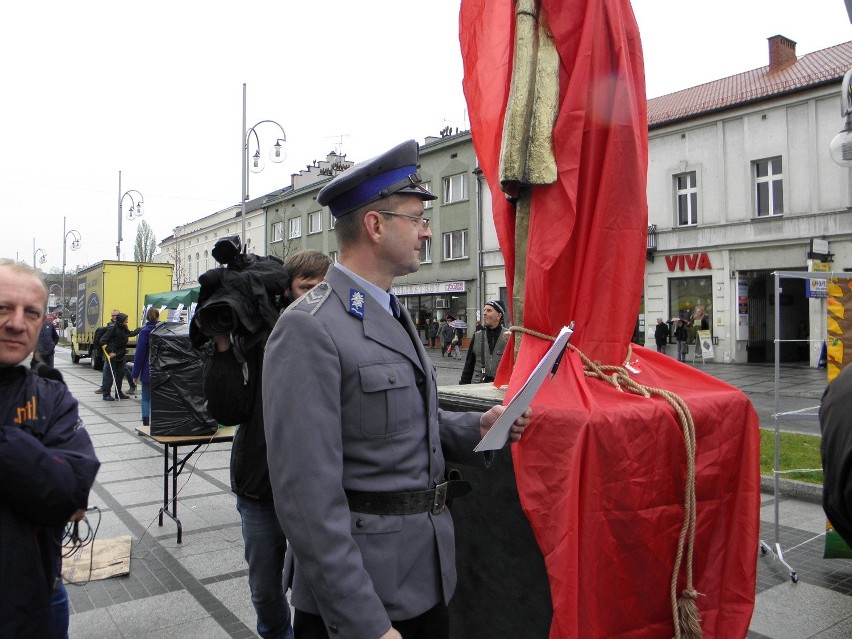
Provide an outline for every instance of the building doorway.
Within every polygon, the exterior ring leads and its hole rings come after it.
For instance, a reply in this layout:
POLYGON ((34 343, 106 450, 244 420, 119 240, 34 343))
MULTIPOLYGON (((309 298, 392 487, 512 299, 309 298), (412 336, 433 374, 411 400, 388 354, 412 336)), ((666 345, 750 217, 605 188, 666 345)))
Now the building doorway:
MULTIPOLYGON (((745 279, 748 285, 748 326, 747 363, 773 363, 775 359, 775 278, 772 271, 765 271, 751 271, 740 274, 741 279, 745 279)), ((780 363, 794 363, 807 362, 808 356, 807 343, 795 341, 801 339, 807 339, 809 332, 809 308, 806 287, 806 280, 797 278, 781 278, 779 298, 779 313, 780 341, 779 345, 780 363)))

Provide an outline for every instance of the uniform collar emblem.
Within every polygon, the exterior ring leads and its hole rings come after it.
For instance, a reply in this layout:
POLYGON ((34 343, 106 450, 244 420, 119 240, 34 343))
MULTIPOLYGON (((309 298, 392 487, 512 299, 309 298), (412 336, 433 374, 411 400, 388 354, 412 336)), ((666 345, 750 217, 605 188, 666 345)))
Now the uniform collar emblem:
POLYGON ((365 293, 356 289, 350 289, 349 304, 348 313, 363 320, 364 316, 365 293))

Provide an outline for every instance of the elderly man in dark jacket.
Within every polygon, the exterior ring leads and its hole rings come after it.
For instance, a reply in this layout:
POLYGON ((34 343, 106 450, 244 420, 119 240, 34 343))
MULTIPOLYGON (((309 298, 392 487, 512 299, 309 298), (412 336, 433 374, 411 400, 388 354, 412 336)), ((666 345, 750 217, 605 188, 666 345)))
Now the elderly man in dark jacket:
POLYGON ((99 466, 91 441, 79 418, 77 402, 62 382, 40 376, 46 367, 31 371, 20 365, 34 349, 42 323, 48 294, 36 271, 24 265, 0 261, 0 639, 27 637, 52 637, 62 630, 62 619, 54 619, 50 600, 61 579, 60 540, 65 522, 86 507, 88 494, 99 466))
POLYGON ((107 329, 100 341, 106 346, 107 360, 104 366, 111 366, 112 372, 109 378, 104 377, 103 386, 103 398, 106 402, 115 400, 110 392, 114 381, 116 388, 116 397, 123 400, 131 398, 122 392, 122 385, 125 375, 125 367, 128 341, 130 336, 138 333, 138 331, 131 332, 128 326, 128 315, 119 313, 114 324, 107 329))

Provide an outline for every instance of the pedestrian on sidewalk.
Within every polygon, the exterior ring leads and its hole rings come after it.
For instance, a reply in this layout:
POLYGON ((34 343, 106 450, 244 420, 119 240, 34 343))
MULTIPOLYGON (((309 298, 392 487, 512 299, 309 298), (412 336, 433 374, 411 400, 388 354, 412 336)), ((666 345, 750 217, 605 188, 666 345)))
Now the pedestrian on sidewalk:
POLYGON ((31 365, 35 366, 39 361, 52 368, 54 367, 55 348, 59 340, 59 336, 53 322, 45 320, 41 328, 34 353, 31 365))
POLYGON ((499 364, 507 343, 507 336, 503 326, 503 319, 506 313, 500 300, 493 300, 486 303, 483 308, 483 329, 475 332, 468 351, 459 384, 482 383, 493 382, 499 364))
POLYGON ((448 324, 455 319, 452 315, 447 315, 443 320, 440 328, 441 352, 441 357, 450 356, 450 351, 451 343, 455 333, 454 329, 448 324))
POLYGON ((109 378, 104 377, 103 396, 104 401, 113 401, 114 399, 111 393, 112 384, 115 383, 115 397, 124 401, 131 398, 122 392, 122 386, 125 375, 125 367, 127 352, 127 347, 130 331, 128 326, 129 316, 123 313, 118 313, 115 322, 105 333, 101 341, 104 344, 107 356, 104 367, 110 367, 109 378))
POLYGON ((439 330, 439 325, 437 321, 433 318, 429 320, 427 332, 428 338, 429 347, 434 349, 436 346, 436 341, 438 336, 439 330))
POLYGON ((656 346, 658 352, 665 354, 667 342, 669 335, 669 327, 661 318, 657 318, 654 336, 655 336, 656 346))
POLYGON ((134 382, 134 386, 138 386, 141 381, 142 391, 141 406, 142 422, 145 426, 150 425, 151 405, 151 375, 149 351, 150 333, 158 322, 160 313, 153 305, 146 313, 146 322, 138 336, 132 371, 132 378, 134 382))
POLYGON ((683 320, 679 318, 673 318, 672 322, 674 329, 674 336, 676 340, 677 356, 678 361, 686 362, 686 357, 688 350, 688 331, 683 320))

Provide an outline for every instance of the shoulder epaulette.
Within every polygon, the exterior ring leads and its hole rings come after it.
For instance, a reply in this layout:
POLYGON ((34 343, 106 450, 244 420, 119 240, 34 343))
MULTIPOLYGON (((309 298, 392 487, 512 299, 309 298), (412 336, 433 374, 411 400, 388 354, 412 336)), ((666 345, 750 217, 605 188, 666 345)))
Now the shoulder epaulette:
POLYGON ((308 312, 312 315, 318 311, 328 298, 332 291, 331 285, 326 281, 322 281, 312 289, 301 297, 297 302, 289 307, 285 312, 289 312, 295 310, 299 310, 304 312, 308 312))

